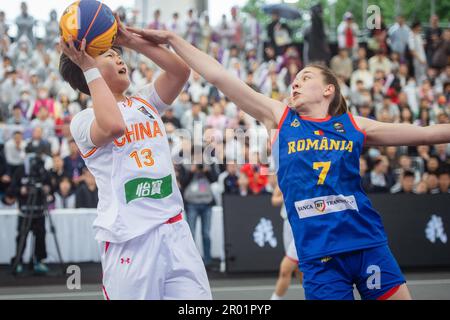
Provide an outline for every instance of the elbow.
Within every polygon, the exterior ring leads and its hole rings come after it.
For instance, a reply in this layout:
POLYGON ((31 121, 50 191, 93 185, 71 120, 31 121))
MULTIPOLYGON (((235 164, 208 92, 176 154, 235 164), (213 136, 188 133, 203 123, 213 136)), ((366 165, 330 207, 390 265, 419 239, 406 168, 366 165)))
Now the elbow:
POLYGON ((191 70, 189 66, 185 63, 183 63, 183 65, 180 71, 180 73, 183 78, 184 82, 187 82, 189 79, 191 72, 191 70))

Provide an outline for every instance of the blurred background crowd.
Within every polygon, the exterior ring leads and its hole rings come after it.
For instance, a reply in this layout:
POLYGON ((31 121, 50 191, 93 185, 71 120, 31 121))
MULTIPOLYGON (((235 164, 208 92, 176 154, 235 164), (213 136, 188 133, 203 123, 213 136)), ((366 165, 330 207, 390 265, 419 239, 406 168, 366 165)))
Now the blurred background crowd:
MULTIPOLYGON (((269 23, 263 23, 251 15, 244 20, 238 6, 225 13, 219 25, 210 25, 208 16, 194 11, 174 12, 170 21, 161 21, 161 11, 155 10, 151 21, 146 22, 145 27, 172 30, 215 58, 227 69, 256 90, 272 98, 284 101, 289 97, 290 83, 306 63, 319 61, 331 67, 339 77, 341 89, 353 114, 385 122, 406 123, 423 126, 450 122, 450 33, 448 17, 443 21, 435 14, 426 25, 398 16, 393 24, 387 25, 381 20, 378 28, 372 30, 364 43, 359 38, 360 26, 355 22, 351 12, 346 12, 337 27, 337 41, 331 44, 327 39, 320 5, 311 8, 311 26, 304 30, 304 42, 294 43, 292 29, 282 17, 282 12, 272 11, 269 23)), ((0 191, 2 208, 14 208, 20 195, 20 181, 28 153, 44 154, 44 164, 49 180, 50 208, 95 208, 98 200, 95 180, 85 166, 79 151, 70 134, 69 125, 72 117, 81 110, 91 107, 90 97, 75 91, 61 80, 58 70, 60 53, 58 17, 56 11, 51 11, 45 25, 45 37, 35 37, 35 20, 23 2, 19 17, 8 17, 0 10, 0 191), (13 37, 8 33, 14 23, 18 33, 13 37)), ((175 166, 179 184, 191 219, 208 213, 212 205, 220 205, 222 193, 252 196, 273 192, 275 183, 270 164, 261 160, 261 146, 270 150, 270 143, 252 144, 249 137, 242 140, 232 136, 239 130, 251 133, 266 141, 267 134, 262 124, 243 112, 214 87, 193 71, 182 93, 163 116, 170 143, 182 146, 173 150, 174 160, 181 151, 195 149, 191 142, 177 136, 177 129, 184 129, 191 133, 198 128, 202 129, 204 142, 212 149, 209 163, 194 164, 190 161, 179 161, 175 166)), ((410 193, 425 194, 448 193, 450 185, 450 144, 412 147, 365 148, 360 161, 363 188, 369 193, 410 193)), ((125 49, 124 58, 130 69, 131 84, 128 94, 132 94, 157 77, 159 70, 149 59, 125 49)), ((136 21, 124 11, 118 11, 127 25, 136 25, 136 21)))

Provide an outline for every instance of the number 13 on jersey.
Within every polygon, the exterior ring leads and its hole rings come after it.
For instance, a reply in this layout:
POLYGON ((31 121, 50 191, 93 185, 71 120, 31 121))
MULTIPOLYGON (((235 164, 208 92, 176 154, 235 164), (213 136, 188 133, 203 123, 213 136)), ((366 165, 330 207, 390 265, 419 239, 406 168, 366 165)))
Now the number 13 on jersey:
POLYGON ((329 162, 314 162, 313 165, 313 169, 316 170, 322 168, 321 172, 320 172, 318 180, 317 185, 323 185, 325 181, 327 175, 329 171, 331 165, 331 161, 327 161, 329 162))
POLYGON ((135 160, 138 167, 139 168, 143 168, 143 166, 149 167, 153 166, 155 161, 154 162, 153 155, 151 149, 146 148, 139 151, 133 151, 129 156, 135 160))

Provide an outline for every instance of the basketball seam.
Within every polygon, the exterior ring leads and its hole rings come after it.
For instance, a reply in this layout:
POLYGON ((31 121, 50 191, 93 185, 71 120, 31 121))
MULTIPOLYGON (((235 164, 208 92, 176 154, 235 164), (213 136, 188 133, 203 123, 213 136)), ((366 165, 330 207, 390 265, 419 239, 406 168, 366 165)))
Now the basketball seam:
MULTIPOLYGON (((86 38, 86 37, 93 25, 101 9, 103 4, 101 2, 90 24, 87 30, 84 35, 83 34, 82 40, 86 38)), ((88 45, 87 43, 86 46, 88 45)))
MULTIPOLYGON (((90 43, 96 42, 95 41, 106 33, 110 32, 110 31, 116 27, 116 24, 114 23, 113 22, 112 26, 103 33, 97 36, 90 41, 90 43)), ((91 45, 91 48, 100 49, 102 49, 95 46, 95 45, 91 45)))

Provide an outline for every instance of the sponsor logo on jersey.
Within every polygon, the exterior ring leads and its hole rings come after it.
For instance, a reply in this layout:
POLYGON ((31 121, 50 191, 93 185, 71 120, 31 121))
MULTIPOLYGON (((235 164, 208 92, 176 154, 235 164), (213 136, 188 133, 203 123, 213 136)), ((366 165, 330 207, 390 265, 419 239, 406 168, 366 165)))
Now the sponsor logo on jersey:
POLYGON ((146 116, 153 120, 155 120, 155 119, 151 113, 143 106, 139 107, 138 110, 144 114, 146 116))
POLYGON ((353 150, 353 141, 341 140, 328 139, 324 137, 320 139, 301 139, 296 141, 292 141, 288 142, 288 154, 306 151, 311 150, 320 151, 324 150, 331 151, 347 151, 351 153, 353 150))
POLYGON ((172 194, 172 175, 167 176, 159 179, 143 178, 137 178, 129 181, 125 183, 125 196, 127 204, 132 201, 138 199, 145 198, 156 199, 160 199, 165 198, 172 194))
POLYGON ((294 119, 291 123, 290 126, 295 128, 300 126, 300 121, 299 123, 298 119, 294 119))
POLYGON ((328 195, 330 196, 319 197, 295 202, 295 207, 297 211, 298 215, 300 219, 308 218, 341 211, 347 210, 351 210, 358 211, 358 207, 354 196, 334 195, 328 195))
POLYGON ((319 200, 314 202, 315 208, 316 210, 320 212, 324 212, 326 207, 325 201, 323 200, 319 200))
POLYGON ((162 132, 157 121, 145 121, 147 122, 142 122, 130 124, 126 128, 123 136, 119 138, 114 140, 114 144, 118 147, 122 147, 128 143, 130 143, 142 140, 155 138, 159 136, 163 136, 162 132))
POLYGON ((345 133, 345 129, 342 123, 338 122, 335 122, 333 125, 334 128, 337 132, 341 133, 345 133))
POLYGON ((333 259, 332 257, 325 257, 321 259, 322 264, 323 263, 326 263, 333 259))

